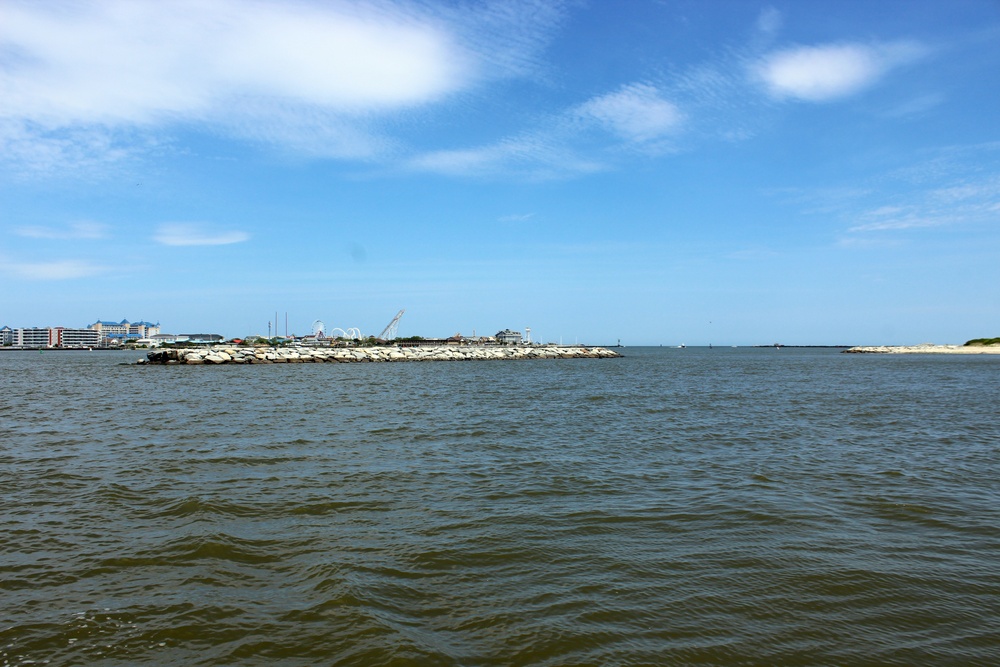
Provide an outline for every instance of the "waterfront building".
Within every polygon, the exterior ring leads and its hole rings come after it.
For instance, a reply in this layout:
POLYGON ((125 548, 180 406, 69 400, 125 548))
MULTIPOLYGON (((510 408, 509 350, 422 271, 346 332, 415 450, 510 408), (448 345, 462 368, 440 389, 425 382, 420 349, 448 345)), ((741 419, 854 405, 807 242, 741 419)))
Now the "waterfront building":
POLYGON ((72 347, 87 348, 97 347, 100 343, 100 333, 91 329, 74 329, 58 327, 54 330, 57 332, 57 345, 68 348, 72 347))
POLYGON ((192 334, 182 334, 178 336, 178 342, 187 342, 191 344, 215 344, 223 342, 225 340, 223 335, 218 334, 194 333, 192 334))
POLYGON ((61 327, 34 327, 11 330, 11 344, 18 347, 41 348, 69 347, 80 348, 91 348, 100 345, 100 335, 97 331, 90 329, 77 329, 61 327))
POLYGON ((58 335, 55 329, 47 328, 31 327, 33 328, 20 328, 13 330, 13 345, 17 347, 45 348, 54 347, 58 344, 58 335))
POLYGON ((143 321, 133 322, 124 319, 120 322, 98 320, 87 328, 97 331, 101 340, 104 344, 116 345, 128 341, 133 341, 152 337, 160 333, 160 324, 143 321))
POLYGON ((121 322, 103 321, 99 320, 87 327, 97 331, 102 338, 107 338, 118 337, 123 338, 128 331, 128 323, 126 319, 121 322))
POLYGON ((508 329, 499 332, 494 336, 499 344, 510 344, 519 345, 522 341, 522 333, 508 329))
POLYGON ((129 323, 128 337, 145 338, 149 338, 156 334, 160 333, 160 324, 143 321, 137 322, 129 323))
POLYGON ((3 326, 0 330, 0 346, 9 346, 13 344, 13 330, 8 326, 3 326))
POLYGON ((223 336, 219 334, 204 334, 200 333, 190 334, 162 334, 158 333, 148 337, 155 345, 180 343, 183 344, 214 344, 223 342, 225 340, 223 336))

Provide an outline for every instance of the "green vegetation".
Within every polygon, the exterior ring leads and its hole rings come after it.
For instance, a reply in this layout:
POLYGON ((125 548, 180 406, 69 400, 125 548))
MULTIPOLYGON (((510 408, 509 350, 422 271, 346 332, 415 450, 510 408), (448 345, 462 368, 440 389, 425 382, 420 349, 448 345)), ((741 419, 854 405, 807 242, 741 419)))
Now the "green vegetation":
POLYGON ((970 340, 964 344, 966 346, 981 346, 1000 345, 1000 337, 995 338, 983 338, 970 340))
POLYGON ((248 336, 243 339, 243 345, 254 346, 266 346, 271 344, 271 340, 263 336, 248 336))

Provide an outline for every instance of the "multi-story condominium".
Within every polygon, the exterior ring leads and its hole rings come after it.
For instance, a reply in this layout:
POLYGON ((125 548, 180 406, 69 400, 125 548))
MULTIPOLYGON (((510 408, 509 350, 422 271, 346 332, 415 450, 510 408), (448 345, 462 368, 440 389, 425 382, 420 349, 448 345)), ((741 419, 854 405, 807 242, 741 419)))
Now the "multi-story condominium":
POLYGON ((107 343, 146 338, 150 338, 160 332, 160 327, 159 323, 154 324, 150 322, 142 321, 133 323, 124 319, 120 322, 104 321, 98 321, 88 326, 89 329, 97 331, 102 341, 107 343))
POLYGON ((98 331, 91 329, 71 329, 59 327, 55 329, 58 333, 58 341, 57 345, 64 347, 94 347, 99 345, 101 336, 98 331))
POLYGON ((159 325, 146 322, 130 323, 126 321, 118 323, 100 321, 83 329, 60 327, 37 327, 12 329, 6 326, 0 328, 0 345, 36 348, 69 347, 91 348, 105 344, 121 344, 125 342, 148 338, 159 333, 159 325))
POLYGON ((55 347, 58 343, 57 329, 32 327, 33 328, 20 328, 13 330, 13 345, 21 347, 55 347))
MULTIPOLYGON (((11 341, 12 346, 35 348, 71 347, 88 348, 99 346, 101 338, 99 332, 91 329, 76 329, 61 327, 31 328, 20 328, 11 330, 11 341)), ((0 340, 5 340, 1 336, 0 340)))
POLYGON ((99 336, 104 343, 114 339, 123 340, 128 331, 128 323, 126 319, 121 322, 102 321, 98 321, 88 326, 88 328, 97 331, 99 336))
POLYGON ((161 332, 159 323, 154 324, 150 322, 141 321, 139 322, 129 323, 129 329, 128 333, 129 337, 134 336, 138 338, 148 338, 161 332))

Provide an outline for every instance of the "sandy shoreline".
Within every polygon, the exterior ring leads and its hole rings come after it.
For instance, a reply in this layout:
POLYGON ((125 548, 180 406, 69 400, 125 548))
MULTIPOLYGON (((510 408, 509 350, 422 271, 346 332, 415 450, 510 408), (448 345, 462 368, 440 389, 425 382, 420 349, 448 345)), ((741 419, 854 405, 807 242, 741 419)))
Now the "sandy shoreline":
POLYGON ((909 346, 858 346, 845 350, 844 353, 912 354, 916 353, 927 354, 1000 354, 1000 346, 978 346, 921 344, 909 346))

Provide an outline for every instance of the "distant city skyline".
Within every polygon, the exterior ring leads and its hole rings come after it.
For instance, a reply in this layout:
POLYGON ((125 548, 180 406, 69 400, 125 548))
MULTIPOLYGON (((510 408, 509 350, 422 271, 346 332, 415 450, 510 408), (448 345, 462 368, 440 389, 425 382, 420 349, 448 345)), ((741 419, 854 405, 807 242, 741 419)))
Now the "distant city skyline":
POLYGON ((307 335, 314 321, 376 335, 405 307, 397 335, 446 336, 531 328, 534 340, 636 345, 867 344, 957 343, 1000 334, 1000 304, 991 289, 1000 281, 1000 5, 991 0, 728 2, 653 0, 615 3, 514 0, 502 3, 269 1, 61 2, 0 2, 0 326, 87 326, 99 314, 155 315, 171 331, 212 331, 231 338, 277 331, 307 335))

